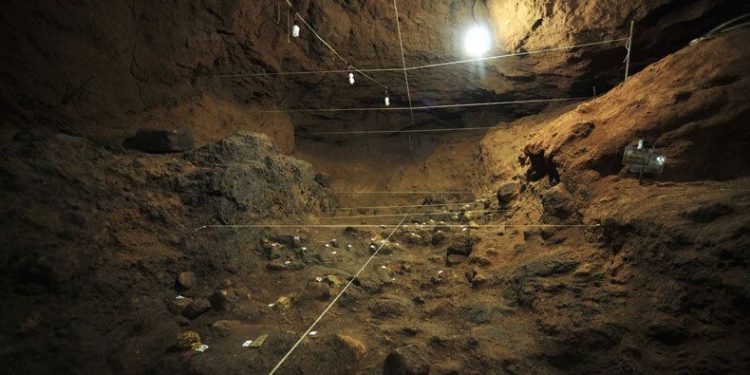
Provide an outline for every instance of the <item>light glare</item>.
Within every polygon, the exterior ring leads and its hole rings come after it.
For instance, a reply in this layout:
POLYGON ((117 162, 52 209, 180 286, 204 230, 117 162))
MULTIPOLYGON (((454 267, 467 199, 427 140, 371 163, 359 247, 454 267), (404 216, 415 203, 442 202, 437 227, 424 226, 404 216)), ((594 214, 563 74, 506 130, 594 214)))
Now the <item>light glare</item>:
POLYGON ((485 27, 479 26, 474 26, 469 29, 464 38, 464 45, 465 53, 473 57, 480 57, 487 53, 491 48, 492 42, 490 33, 485 27))

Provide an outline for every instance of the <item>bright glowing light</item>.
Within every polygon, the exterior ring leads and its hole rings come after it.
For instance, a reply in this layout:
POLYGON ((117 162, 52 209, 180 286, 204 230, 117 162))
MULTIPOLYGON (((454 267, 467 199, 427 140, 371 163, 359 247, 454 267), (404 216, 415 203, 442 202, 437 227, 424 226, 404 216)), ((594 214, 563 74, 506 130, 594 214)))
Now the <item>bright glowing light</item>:
POLYGON ((349 76, 349 82, 352 86, 355 82, 354 73, 349 73, 348 78, 349 76))
POLYGON ((466 54, 473 57, 481 57, 491 49, 492 45, 492 40, 491 35, 487 28, 482 26, 473 26, 467 32, 464 39, 464 49, 466 54))
POLYGON ((292 35, 294 38, 298 38, 300 35, 300 27, 296 24, 294 24, 292 28, 292 35))

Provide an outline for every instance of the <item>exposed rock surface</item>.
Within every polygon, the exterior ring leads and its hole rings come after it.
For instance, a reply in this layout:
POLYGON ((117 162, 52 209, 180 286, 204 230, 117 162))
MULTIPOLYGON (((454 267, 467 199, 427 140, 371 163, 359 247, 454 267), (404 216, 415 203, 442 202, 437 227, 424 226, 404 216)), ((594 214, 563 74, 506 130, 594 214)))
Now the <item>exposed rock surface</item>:
POLYGON ((267 137, 253 133, 239 133, 218 143, 190 153, 187 158, 199 168, 190 174, 185 182, 183 199, 188 205, 202 207, 206 205, 215 207, 217 219, 226 224, 238 223, 250 215, 257 217, 280 217, 284 214, 318 211, 331 207, 332 201, 327 190, 315 181, 315 174, 310 164, 294 158, 280 155, 267 137))
MULTIPOLYGON (((555 120, 526 145, 525 152, 531 156, 532 169, 548 175, 550 165, 567 172, 580 171, 591 177, 615 175, 623 169, 620 162, 624 148, 644 138, 656 147, 657 153, 667 155, 667 164, 660 181, 687 181, 707 179, 728 180, 750 174, 750 155, 740 150, 747 148, 748 128, 744 126, 750 111, 750 80, 746 74, 746 50, 742 41, 749 36, 747 30, 728 37, 701 42, 683 49, 646 69, 613 90, 607 95, 584 104, 555 120), (627 119, 627 127, 622 124, 623 118, 627 119)), ((561 180, 569 176, 562 174, 561 180)))
MULTIPOLYGON (((344 374, 359 373, 741 373, 750 367, 746 346, 750 324, 750 224, 745 130, 737 124, 747 122, 747 32, 693 45, 634 75, 627 83, 578 107, 556 109, 481 133, 436 135, 434 143, 417 145, 414 161, 404 137, 330 145, 307 139, 307 156, 331 158, 327 166, 337 190, 454 191, 422 196, 349 198, 357 206, 420 202, 458 204, 463 214, 409 212, 409 227, 398 230, 364 272, 352 278, 370 254, 370 242, 380 245, 390 228, 295 226, 299 223, 329 223, 347 215, 327 211, 332 197, 307 163, 279 155, 265 137, 242 133, 215 144, 235 130, 282 124, 281 139, 291 127, 290 118, 256 120, 258 102, 271 109, 270 90, 287 93, 284 105, 376 104, 365 87, 349 96, 341 94, 345 79, 328 88, 323 77, 265 79, 203 80, 211 72, 312 69, 337 66, 316 57, 328 53, 308 38, 286 45, 284 32, 274 33, 276 8, 241 2, 69 5, 15 2, 2 14, 3 42, 18 43, 18 59, 2 63, 0 96, 9 115, 0 119, 0 295, 3 301, 0 360, 7 373, 268 373, 346 284, 347 290, 282 366, 280 373, 344 374), (164 129, 185 124, 196 136, 196 150, 182 154, 147 154, 120 149, 121 140, 142 128, 164 129), (641 184, 620 169, 620 148, 644 135, 670 156, 666 173, 641 184), (210 223, 292 223, 291 227, 202 227, 210 223), (175 277, 187 269, 199 276, 189 289, 175 288, 175 277), (496 194, 507 183, 515 185, 510 204, 496 194), (431 234, 422 223, 449 221, 431 234), (114 138, 104 147, 87 139, 114 138), (24 8, 35 17, 15 17, 24 8), (258 349, 242 345, 264 340, 258 349), (19 21, 35 25, 30 32, 19 21)), ((409 64, 458 58, 459 43, 445 47, 453 26, 473 12, 481 21, 485 4, 512 15, 529 15, 509 29, 508 47, 523 49, 596 40, 606 34, 587 22, 622 29, 632 16, 637 22, 636 56, 651 25, 662 34, 653 41, 678 49, 694 30, 712 27, 723 2, 598 2, 516 3, 406 1, 402 18, 409 64)), ((548 96, 589 91, 591 83, 607 77, 578 77, 590 62, 620 65, 623 50, 617 47, 541 61, 531 58, 486 64, 486 74, 464 83, 466 71, 414 73, 416 103, 438 103, 449 95, 481 101, 497 94, 548 96), (506 75, 499 82, 493 69, 506 75)), ((398 54, 389 2, 332 2, 327 6, 301 0, 300 11, 358 62, 387 67, 398 54)), ((339 115, 314 117, 316 123, 338 128, 386 124, 380 115, 363 115, 353 122, 339 115)), ((442 124, 479 121, 471 115, 441 112, 442 124)), ((514 116, 533 109, 512 109, 502 116, 514 116)), ((382 214, 362 208, 355 215, 382 214)), ((401 85, 401 74, 386 79, 401 85)), ((493 124, 501 117, 486 111, 493 124)))
MULTIPOLYGON (((316 107, 371 106, 382 104, 382 88, 370 85, 352 91, 343 75, 286 77, 211 77, 218 74, 229 74, 347 68, 346 64, 330 58, 330 52, 304 27, 302 37, 289 42, 286 9, 282 1, 281 15, 276 3, 259 4, 234 0, 217 3, 192 1, 177 4, 148 1, 120 2, 112 5, 15 2, 4 11, 0 43, 16 57, 2 62, 2 99, 4 107, 20 126, 26 118, 36 123, 98 138, 121 140, 135 131, 133 118, 167 130, 186 122, 203 144, 240 129, 277 133, 273 126, 265 127, 251 110, 271 105, 316 107)), ((483 2, 468 0, 448 2, 417 0, 401 3, 401 23, 407 66, 463 59, 462 33, 473 23, 490 22, 498 53, 543 49, 627 36, 630 19, 637 22, 633 72, 690 41, 732 15, 742 13, 748 4, 735 1, 561 1, 557 2, 494 0, 483 2)), ((593 85, 602 91, 620 81, 625 50, 623 42, 591 48, 486 62, 480 75, 473 64, 412 72, 411 76, 415 105, 443 102, 487 101, 498 98, 534 98, 589 94, 593 85)), ((395 13, 391 3, 364 1, 321 3, 307 0, 294 3, 300 14, 334 47, 361 68, 400 68, 400 52, 396 37, 395 13)), ((468 122, 489 121, 533 113, 542 106, 530 105, 495 109, 489 117, 487 109, 450 115, 468 122)), ((405 119, 401 116, 349 114, 335 117, 336 126, 369 125, 405 119)), ((375 78, 388 87, 394 105, 407 103, 401 72, 376 73, 375 78)), ((296 126, 308 128, 315 116, 295 115, 296 126)), ((418 122, 440 118, 418 113, 418 122)))

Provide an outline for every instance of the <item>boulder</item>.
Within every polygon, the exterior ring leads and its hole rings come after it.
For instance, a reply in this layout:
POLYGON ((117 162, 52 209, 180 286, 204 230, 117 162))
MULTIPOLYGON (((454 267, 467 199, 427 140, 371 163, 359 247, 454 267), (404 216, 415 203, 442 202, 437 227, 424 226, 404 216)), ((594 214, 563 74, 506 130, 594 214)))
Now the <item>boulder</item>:
POLYGON ((413 345, 407 345, 395 349, 386 358, 383 369, 383 375, 427 375, 430 370, 430 364, 421 350, 417 347, 413 345))
POLYGON ((152 130, 144 129, 137 132, 133 137, 126 139, 123 145, 127 148, 141 151, 149 153, 166 153, 183 152, 191 150, 194 146, 194 139, 187 129, 171 130, 152 130))

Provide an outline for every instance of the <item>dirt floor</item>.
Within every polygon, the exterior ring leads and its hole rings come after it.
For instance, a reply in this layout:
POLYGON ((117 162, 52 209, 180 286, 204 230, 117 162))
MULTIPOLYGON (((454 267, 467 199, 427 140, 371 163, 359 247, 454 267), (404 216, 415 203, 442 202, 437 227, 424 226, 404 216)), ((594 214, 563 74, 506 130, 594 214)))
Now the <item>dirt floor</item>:
POLYGON ((156 155, 102 145, 75 136, 14 129, 2 135, 2 253, 0 359, 7 373, 184 373, 191 374, 268 373, 350 281, 351 285, 278 370, 282 374, 679 373, 742 373, 749 367, 750 279, 750 178, 746 155, 748 110, 745 32, 687 47, 642 72, 600 98, 569 107, 555 108, 488 131, 418 137, 411 158, 407 137, 315 141, 298 138, 294 157, 282 155, 265 136, 244 132, 186 153, 156 155), (642 184, 621 165, 618 152, 641 137, 648 138, 669 158, 663 176, 648 176, 642 184), (712 71, 695 71, 706 58, 716 62, 712 71), (425 204, 414 208, 349 208, 425 204), (377 254, 357 278, 352 278, 376 250, 377 254), (727 149, 702 145, 720 139, 727 149))

